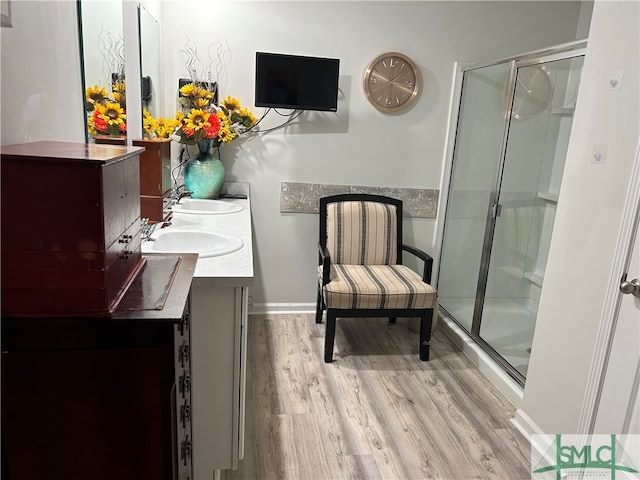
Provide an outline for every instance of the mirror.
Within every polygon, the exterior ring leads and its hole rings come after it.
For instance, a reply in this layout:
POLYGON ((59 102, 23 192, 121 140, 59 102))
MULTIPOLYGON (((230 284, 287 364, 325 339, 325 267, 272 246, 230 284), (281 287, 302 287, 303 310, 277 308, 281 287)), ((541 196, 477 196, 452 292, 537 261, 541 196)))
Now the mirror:
POLYGON ((143 109, 146 109, 154 118, 163 114, 160 62, 161 55, 160 46, 160 26, 158 22, 150 12, 143 5, 139 9, 140 44, 141 60, 141 81, 143 109))
MULTIPOLYGON (((83 63, 83 83, 86 94, 87 89, 97 86, 105 92, 110 99, 121 105, 124 114, 125 106, 124 73, 124 46, 123 33, 122 6, 120 2, 106 1, 78 1, 78 8, 81 48, 83 63)), ((87 122, 85 129, 87 142, 101 133, 113 137, 125 135, 121 127, 118 132, 111 128, 109 132, 97 131, 92 126, 91 118, 94 107, 93 101, 88 101, 87 122)))

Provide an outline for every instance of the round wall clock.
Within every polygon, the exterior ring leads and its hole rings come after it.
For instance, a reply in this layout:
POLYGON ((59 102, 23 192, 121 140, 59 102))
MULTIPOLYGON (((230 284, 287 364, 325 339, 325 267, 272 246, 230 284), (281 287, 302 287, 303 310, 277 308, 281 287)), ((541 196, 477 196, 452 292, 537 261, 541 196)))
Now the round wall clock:
POLYGON ((419 71, 413 61, 403 54, 395 52, 387 52, 374 59, 365 70, 363 86, 367 99, 378 110, 384 112, 394 112, 403 110, 414 102, 419 91, 420 85, 419 71))
POLYGON ((532 118, 544 111, 550 105, 553 95, 553 88, 550 77, 550 71, 544 66, 531 66, 519 68, 517 73, 515 93, 512 110, 512 116, 517 119, 522 120, 532 118))

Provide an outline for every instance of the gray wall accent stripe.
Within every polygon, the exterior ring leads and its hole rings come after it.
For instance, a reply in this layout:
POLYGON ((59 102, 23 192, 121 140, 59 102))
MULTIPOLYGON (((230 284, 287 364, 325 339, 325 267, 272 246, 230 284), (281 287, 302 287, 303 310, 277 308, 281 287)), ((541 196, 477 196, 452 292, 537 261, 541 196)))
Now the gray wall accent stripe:
POLYGON ((399 188, 323 184, 290 182, 281 182, 280 213, 318 213, 319 199, 326 196, 344 193, 365 193, 383 195, 403 200, 404 215, 409 217, 436 218, 439 190, 433 189, 399 188))

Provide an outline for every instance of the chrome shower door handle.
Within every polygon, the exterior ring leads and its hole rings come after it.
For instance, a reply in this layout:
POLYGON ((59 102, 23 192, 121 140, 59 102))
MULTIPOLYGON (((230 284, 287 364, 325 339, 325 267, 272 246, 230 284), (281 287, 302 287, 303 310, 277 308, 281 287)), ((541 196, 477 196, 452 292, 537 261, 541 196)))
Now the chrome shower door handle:
POLYGON ((626 280, 627 275, 625 274, 622 279, 620 286, 620 291, 624 294, 631 294, 636 297, 640 298, 640 278, 635 278, 629 281, 626 280))

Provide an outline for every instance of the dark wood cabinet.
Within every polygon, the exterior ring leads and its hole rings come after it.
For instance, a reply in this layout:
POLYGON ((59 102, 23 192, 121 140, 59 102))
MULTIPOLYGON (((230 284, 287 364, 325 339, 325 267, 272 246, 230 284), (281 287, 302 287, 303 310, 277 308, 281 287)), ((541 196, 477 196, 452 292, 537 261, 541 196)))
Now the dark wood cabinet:
POLYGON ((4 146, 0 149, 1 165, 2 315, 39 315, 48 316, 60 314, 109 316, 143 264, 140 245, 139 157, 142 148, 44 141, 25 144, 4 146))
POLYGON ((167 220, 170 214, 171 172, 171 139, 139 139, 132 142, 134 146, 144 147, 145 151, 140 156, 140 194, 141 214, 142 218, 149 218, 149 223, 153 223, 167 220))
POLYGON ((197 255, 151 255, 131 285, 111 318, 73 317, 2 318, 2 446, 3 478, 11 480, 56 479, 128 480, 151 479, 191 479, 190 360, 189 293, 197 255))

